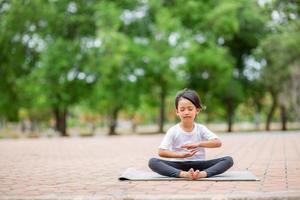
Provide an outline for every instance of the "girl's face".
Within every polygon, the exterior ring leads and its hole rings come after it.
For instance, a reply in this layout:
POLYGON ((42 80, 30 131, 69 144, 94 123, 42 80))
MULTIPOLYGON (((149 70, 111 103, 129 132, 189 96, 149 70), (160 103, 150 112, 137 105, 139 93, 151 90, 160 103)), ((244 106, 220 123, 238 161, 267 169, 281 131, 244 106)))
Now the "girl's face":
POLYGON ((178 117, 179 117, 181 121, 185 123, 186 122, 193 122, 197 114, 199 113, 200 109, 197 109, 193 103, 187 99, 183 98, 180 98, 178 102, 178 108, 176 109, 176 113, 178 117))

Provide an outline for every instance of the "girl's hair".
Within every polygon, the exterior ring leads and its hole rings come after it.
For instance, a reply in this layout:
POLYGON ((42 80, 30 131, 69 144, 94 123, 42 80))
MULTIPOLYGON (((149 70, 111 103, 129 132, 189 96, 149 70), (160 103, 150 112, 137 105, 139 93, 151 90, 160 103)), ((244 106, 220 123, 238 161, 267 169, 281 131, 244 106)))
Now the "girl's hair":
POLYGON ((178 103, 181 98, 184 98, 190 101, 194 104, 196 108, 198 108, 202 110, 204 110, 207 108, 203 105, 202 105, 199 95, 193 90, 192 90, 185 88, 185 89, 178 92, 177 93, 175 99, 175 106, 177 110, 178 108, 178 103))

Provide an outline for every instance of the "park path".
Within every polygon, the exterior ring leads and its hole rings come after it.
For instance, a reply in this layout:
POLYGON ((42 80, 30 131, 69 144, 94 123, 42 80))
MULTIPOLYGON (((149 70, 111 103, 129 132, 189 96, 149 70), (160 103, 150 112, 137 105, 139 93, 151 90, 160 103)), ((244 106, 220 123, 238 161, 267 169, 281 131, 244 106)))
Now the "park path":
POLYGON ((207 149, 207 159, 228 155, 234 158, 235 163, 232 170, 251 170, 261 181, 228 182, 198 181, 145 181, 133 182, 127 181, 123 182, 118 180, 118 176, 128 167, 134 167, 139 169, 148 170, 147 163, 149 158, 157 156, 157 147, 164 135, 150 135, 140 136, 136 135, 111 137, 101 136, 90 138, 51 138, 29 139, 8 139, 0 140, 0 199, 34 199, 116 199, 252 199, 300 199, 300 131, 291 132, 272 132, 219 134, 223 142, 223 147, 216 149, 207 149))

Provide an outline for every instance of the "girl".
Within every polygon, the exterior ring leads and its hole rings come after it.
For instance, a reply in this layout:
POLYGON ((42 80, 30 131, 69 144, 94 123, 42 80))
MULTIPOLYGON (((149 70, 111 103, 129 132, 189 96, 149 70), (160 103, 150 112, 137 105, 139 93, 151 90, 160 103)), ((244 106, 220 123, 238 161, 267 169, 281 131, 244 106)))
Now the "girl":
POLYGON ((168 160, 153 158, 150 159, 148 165, 153 171, 165 176, 187 178, 195 180, 201 178, 210 177, 224 172, 233 166, 233 160, 230 156, 209 160, 205 160, 205 148, 215 148, 221 146, 221 141, 216 135, 203 125, 195 122, 194 121, 198 113, 206 108, 201 103, 199 96, 194 90, 185 89, 178 92, 175 99, 176 114, 180 119, 180 123, 177 124, 169 129, 159 147, 159 151, 158 153, 160 157, 169 158, 168 160))

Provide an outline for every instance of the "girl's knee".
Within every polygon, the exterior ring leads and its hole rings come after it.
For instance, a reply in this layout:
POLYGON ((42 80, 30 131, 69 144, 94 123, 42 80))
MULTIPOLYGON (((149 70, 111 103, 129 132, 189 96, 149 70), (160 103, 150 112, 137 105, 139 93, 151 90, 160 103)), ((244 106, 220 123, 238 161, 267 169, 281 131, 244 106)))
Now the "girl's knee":
POLYGON ((234 162, 232 157, 231 156, 227 156, 223 158, 225 159, 227 164, 228 164, 229 168, 233 166, 234 162))
POLYGON ((157 158, 151 158, 150 160, 149 158, 148 164, 149 168, 153 169, 153 167, 154 169, 157 164, 158 160, 157 158))

